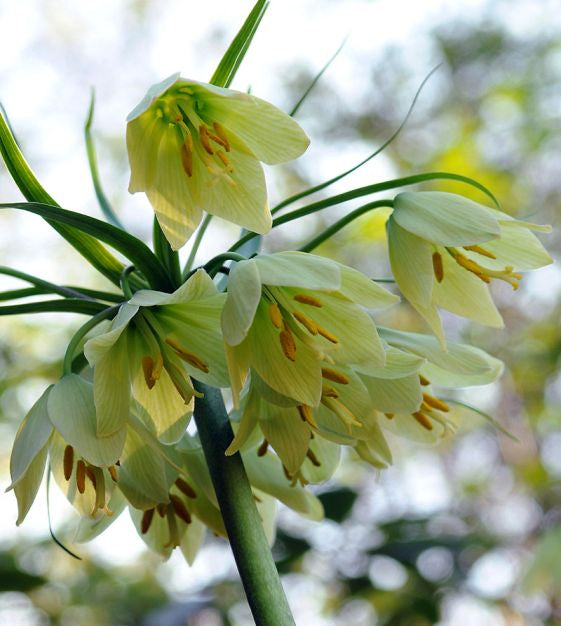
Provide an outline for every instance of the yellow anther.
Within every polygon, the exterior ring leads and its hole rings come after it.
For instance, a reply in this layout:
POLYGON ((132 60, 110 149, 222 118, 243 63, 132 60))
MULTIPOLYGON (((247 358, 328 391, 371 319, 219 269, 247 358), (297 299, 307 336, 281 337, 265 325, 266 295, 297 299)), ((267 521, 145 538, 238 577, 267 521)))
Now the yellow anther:
POLYGON ((392 419, 394 418, 395 414, 390 412, 385 412, 384 414, 386 418, 391 420, 392 419))
POLYGON ((293 299, 298 302, 319 308, 323 306, 322 302, 316 298, 307 294, 296 294, 293 299))
POLYGON ((446 403, 439 399, 427 393, 423 393, 423 399, 426 404, 435 409, 445 412, 450 412, 450 407, 446 403))
POLYGON ((421 374, 419 374, 419 377, 420 383, 422 386, 426 386, 430 385, 430 381, 425 377, 421 374))
POLYGON ((193 499, 197 497, 195 490, 185 480, 181 478, 176 478, 175 484, 180 491, 189 498, 193 499))
POLYGON ((233 173, 234 169, 231 165, 229 160, 225 153, 221 150, 218 150, 216 154, 220 160, 226 168, 229 173, 233 173))
POLYGON ((116 467, 113 465, 112 465, 107 468, 110 475, 113 481, 113 482, 117 482, 118 478, 116 467))
POLYGON ((266 454, 268 449, 268 444, 269 446, 267 439, 263 439, 263 441, 259 447, 257 451, 257 456, 262 457, 266 454))
POLYGON ((269 315, 273 324, 277 328, 282 328, 283 324, 283 318, 279 307, 276 302, 271 302, 269 305, 269 315))
POLYGON ((213 128, 217 136, 222 140, 224 148, 225 148, 226 152, 230 152, 230 144, 225 130, 222 125, 217 122, 213 122, 213 128))
POLYGON ((438 283, 441 283, 444 277, 444 273, 442 257, 439 252, 434 252, 432 255, 432 261, 434 274, 436 279, 438 283))
POLYGON ((314 466, 319 467, 321 466, 321 463, 311 449, 308 449, 306 455, 307 457, 311 462, 314 466))
POLYGON ((72 446, 68 445, 65 448, 63 458, 63 469, 64 477, 68 482, 72 473, 74 457, 74 451, 72 446))
POLYGON ((169 496, 171 504, 176 515, 181 519, 187 524, 191 523, 192 519, 190 514, 182 500, 177 496, 171 493, 169 496))
POLYGON ((283 353, 289 360, 294 361, 296 360, 296 346, 294 338, 290 330, 286 324, 284 324, 284 328, 279 335, 279 339, 283 353))
POLYGON ((142 367, 145 381, 148 389, 152 389, 155 385, 155 381, 152 375, 154 367, 154 360, 149 356, 144 356, 142 359, 142 367))
POLYGON ((199 135, 201 143, 205 151, 210 155, 214 155, 214 151, 210 143, 210 139, 206 125, 199 125, 199 135))
POLYGON ((209 130, 208 135, 211 140, 225 149, 226 149, 226 144, 220 137, 215 134, 213 134, 209 130))
POLYGON ((331 368, 327 368, 323 367, 321 371, 322 371, 322 376, 327 379, 340 384, 347 384, 350 382, 349 378, 342 373, 335 370, 331 368))
POLYGON ((323 386, 322 393, 324 396, 332 398, 336 398, 340 397, 338 392, 335 388, 328 386, 323 386))
POLYGON ((181 346, 181 344, 171 337, 167 337, 165 341, 176 353, 182 360, 194 367, 206 373, 210 372, 207 364, 195 354, 188 351, 181 346))
POLYGON ((141 521, 140 527, 141 529, 141 534, 145 534, 149 531, 154 515, 156 509, 152 508, 144 511, 141 521))
POLYGON ((311 407, 304 405, 298 405, 297 408, 301 418, 304 422, 308 423, 311 427, 317 428, 317 424, 315 421, 311 407))
POLYGON ((493 270, 482 266, 473 260, 466 257, 460 253, 452 249, 454 258, 458 264, 475 275, 486 283, 490 283, 492 278, 495 278, 506 282, 512 286, 515 291, 520 287, 518 281, 522 279, 522 275, 513 271, 515 269, 511 266, 505 266, 503 270, 493 270))
POLYGON ((319 325, 316 324, 317 332, 331 343, 337 344, 339 343, 339 339, 333 334, 319 325))
POLYGON ((322 403, 334 413, 347 427, 350 434, 352 430, 352 426, 362 427, 362 425, 351 411, 341 402, 337 399, 326 397, 322 397, 322 403))
POLYGON ((429 418, 425 414, 420 411, 412 413, 413 418, 425 429, 430 431, 433 429, 433 425, 429 418))
POLYGON ((85 486, 86 466, 84 460, 80 459, 77 464, 76 469, 76 485, 79 492, 82 495, 85 491, 85 486))
POLYGON ((298 321, 314 336, 318 334, 318 327, 316 323, 304 314, 298 311, 294 311, 293 314, 294 318, 298 321))
POLYGON ((491 259, 496 259, 496 255, 495 255, 491 252, 477 245, 470 245, 468 246, 464 246, 462 247, 466 250, 471 251, 491 259))
POLYGON ((193 174, 193 153, 191 148, 187 145, 187 141, 182 145, 181 152, 181 156, 183 168, 186 173, 191 178, 193 174))

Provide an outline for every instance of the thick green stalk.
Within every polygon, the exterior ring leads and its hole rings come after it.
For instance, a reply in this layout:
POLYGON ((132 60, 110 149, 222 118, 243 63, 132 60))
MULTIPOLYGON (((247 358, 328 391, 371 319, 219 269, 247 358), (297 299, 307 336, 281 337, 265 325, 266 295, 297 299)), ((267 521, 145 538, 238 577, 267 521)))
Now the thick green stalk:
POLYGON ((225 450, 232 441, 233 433, 220 391, 195 381, 195 388, 205 396, 196 399, 194 415, 198 431, 232 549, 252 613, 257 626, 294 626, 294 621, 271 554, 241 457, 238 453, 232 456, 225 456, 225 450))

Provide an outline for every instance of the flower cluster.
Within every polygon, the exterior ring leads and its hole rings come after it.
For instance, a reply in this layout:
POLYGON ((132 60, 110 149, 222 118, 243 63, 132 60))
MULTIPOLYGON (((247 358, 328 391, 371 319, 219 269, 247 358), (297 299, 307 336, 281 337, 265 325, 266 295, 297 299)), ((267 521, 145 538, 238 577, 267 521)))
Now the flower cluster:
MULTIPOLYGON (((184 283, 172 293, 140 288, 121 304, 115 317, 98 325, 82 347, 88 366, 50 386, 31 409, 16 436, 11 459, 12 486, 18 501, 18 524, 23 521, 37 493, 47 462, 55 480, 81 517, 75 540, 86 541, 101 533, 126 507, 146 544, 166 558, 176 546, 192 562, 208 528, 217 535, 227 534, 199 438, 187 431, 200 384, 232 391, 231 423, 235 434, 225 454, 240 452, 269 541, 273 541, 276 500, 315 520, 322 517, 321 503, 305 486, 327 480, 336 469, 344 445, 377 469, 392 463, 393 436, 432 443, 455 429, 457 421, 452 401, 443 400, 442 390, 489 383, 502 374, 502 363, 476 347, 445 341, 438 307, 497 328, 503 323, 487 287, 494 278, 518 288, 522 270, 539 268, 552 261, 532 231, 543 229, 457 195, 438 192, 409 192, 396 195, 387 225, 390 264, 399 290, 428 324, 434 335, 377 327, 371 312, 396 305, 400 298, 355 269, 310 253, 288 251, 244 257, 231 255, 226 280, 217 281, 208 265, 190 272, 184 283)), ((292 118, 254 96, 172 76, 154 87, 129 117, 127 140, 131 169, 130 192, 145 191, 172 249, 180 248, 196 228, 204 211, 263 234, 272 227, 261 163, 278 163, 295 158, 307 148, 308 138, 292 118)))

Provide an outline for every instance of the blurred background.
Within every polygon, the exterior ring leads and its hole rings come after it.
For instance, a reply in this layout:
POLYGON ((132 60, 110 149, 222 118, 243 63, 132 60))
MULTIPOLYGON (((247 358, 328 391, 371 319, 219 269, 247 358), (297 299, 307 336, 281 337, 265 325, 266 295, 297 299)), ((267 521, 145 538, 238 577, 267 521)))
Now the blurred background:
MULTIPOLYGON (((509 366, 500 383, 463 392, 464 399, 490 413, 519 439, 512 441, 472 414, 464 415, 458 435, 434 448, 395 442, 395 466, 378 474, 348 454, 333 480, 319 490, 327 513, 324 523, 307 522, 282 509, 274 552, 297 623, 312 626, 505 626, 561 624, 561 447, 560 318, 561 271, 552 265, 526 277, 516 295, 506 285, 493 289, 508 326, 500 333, 447 316, 448 337, 483 347, 509 366)), ((453 171, 476 178, 494 191, 506 212, 537 222, 558 225, 561 201, 561 13, 555 0, 428 0, 273 0, 233 87, 251 91, 289 111, 347 35, 345 46, 296 116, 313 141, 299 162, 267 170, 272 203, 351 167, 382 144, 401 123, 422 80, 436 64, 442 64, 424 88, 406 128, 380 156, 327 191, 332 193, 394 177, 430 170, 453 171)), ((129 196, 124 119, 151 84, 178 70, 191 79, 207 80, 252 5, 252 1, 108 0, 0 0, 0 97, 26 155, 45 187, 64 207, 100 217, 88 171, 82 132, 92 87, 97 97, 94 131, 104 188, 120 217, 134 233, 149 240, 152 214, 144 195, 129 196)), ((0 495, 0 626, 45 625, 243 626, 253 623, 226 542, 210 537, 190 569, 179 554, 166 563, 146 551, 125 515, 90 545, 72 545, 72 512, 53 486, 51 512, 56 534, 84 559, 76 562, 49 538, 44 488, 23 526, 15 528, 16 510, 13 493, 0 495)), ((46 384, 58 378, 67 338, 83 321, 78 316, 53 314, 0 319, 0 485, 8 486, 8 456, 17 426, 46 384)), ((0 263, 61 283, 109 287, 37 217, 4 210, 0 216, 0 263)), ((370 214, 353 224, 318 250, 381 278, 390 276, 384 240, 384 215, 370 214)), ((269 235, 264 242, 268 251, 293 247, 351 208, 352 202, 269 235)), ((203 262, 236 238, 237 230, 215 219, 197 258, 203 262)), ((427 331, 412 309, 403 305, 378 319, 388 326, 427 331)), ((4 168, 0 165, 0 195, 3 202, 21 198, 4 168)), ((469 187, 440 183, 423 187, 460 192, 482 202, 484 198, 469 187)), ((557 231, 543 239, 555 258, 561 246, 557 231)), ((2 289, 23 285, 2 277, 2 289)))

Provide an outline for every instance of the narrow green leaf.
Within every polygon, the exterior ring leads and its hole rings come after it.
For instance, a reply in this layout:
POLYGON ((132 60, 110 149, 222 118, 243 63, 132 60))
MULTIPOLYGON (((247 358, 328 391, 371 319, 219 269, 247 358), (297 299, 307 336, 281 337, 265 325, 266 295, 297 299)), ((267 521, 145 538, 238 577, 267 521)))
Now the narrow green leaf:
POLYGON ((87 300, 72 298, 57 300, 47 300, 38 302, 26 303, 4 306, 0 306, 0 316, 9 315, 15 315, 31 313, 56 312, 66 312, 90 315, 94 315, 106 309, 106 305, 98 302, 87 300))
POLYGON ((221 60, 209 83, 222 87, 229 87, 246 54, 248 49, 266 10, 268 5, 268 0, 257 0, 252 10, 249 14, 241 28, 231 43, 221 60))
POLYGON ((101 210, 108 221, 119 228, 124 229, 122 224, 112 208, 103 190, 99 175, 96 152, 91 132, 92 125, 95 106, 95 91, 92 89, 89 109, 84 128, 84 132, 89 168, 96 196, 101 210))
POLYGON ((154 217, 153 226, 153 243, 156 256, 161 262, 166 271, 167 275, 171 278, 173 285, 173 289, 178 288, 181 284, 181 271, 178 251, 173 250, 163 232, 156 217, 154 217))
MULTIPOLYGON (((148 247, 143 242, 126 232, 112 225, 92 217, 71 211, 42 202, 14 203, 1 203, 0 208, 12 208, 24 210, 38 215, 55 224, 68 225, 88 235, 92 235, 110 245, 132 261, 138 270, 144 274, 151 286, 169 290, 172 286, 160 261, 148 247)), ((118 282, 124 265, 120 264, 120 268, 118 282)))
MULTIPOLYGON (((362 197, 383 191, 389 190, 433 180, 454 180, 468 184, 480 190, 485 194, 498 206, 498 202, 492 192, 483 185, 472 178, 458 174, 443 172, 429 172, 385 181, 347 191, 313 203, 285 214, 273 220, 272 228, 311 214, 329 207, 362 197)), ((252 232, 240 238, 229 250, 235 251, 249 241, 258 235, 252 232)))
MULTIPOLYGON (((0 151, 7 168, 19 189, 28 200, 53 205, 58 205, 40 184, 24 157, 15 140, 6 121, 4 115, 0 114, 0 151)), ((111 253, 94 238, 84 233, 78 231, 64 224, 46 221, 101 273, 114 283, 118 285, 119 276, 123 266, 111 253)))
MULTIPOLYGON (((304 197, 311 195, 337 182, 360 168, 386 149, 398 136, 407 123, 412 113, 423 88, 434 73, 440 68, 440 63, 428 73, 419 86, 417 90, 406 114, 399 126, 389 138, 377 149, 356 165, 342 173, 320 184, 298 193, 286 199, 275 206, 272 210, 273 215, 285 207, 304 197)), ((328 63, 325 70, 339 53, 345 42, 344 41, 339 49, 328 63)), ((324 70, 318 75, 319 79, 324 70)), ((310 89, 314 86, 313 82, 310 89)), ((305 92, 304 96, 308 95, 305 92)))
POLYGON ((29 274, 4 266, 0 266, 0 274, 11 276, 25 281, 37 287, 41 287, 49 293, 55 293, 62 296, 67 297, 90 299, 90 297, 86 295, 66 287, 57 285, 29 274))
POLYGON ((320 80, 323 75, 339 55, 346 43, 348 38, 348 34, 341 43, 335 52, 315 76, 302 95, 290 112, 289 115, 294 117, 306 99, 320 80))
MULTIPOLYGON (((62 286, 62 288, 67 289, 76 294, 80 297, 87 296, 92 299, 108 302, 123 302, 123 294, 112 293, 73 286, 62 286)), ((48 294, 56 292, 46 287, 30 287, 18 289, 8 290, 0 293, 0 301, 7 301, 48 294)))
POLYGON ((441 398, 444 402, 460 406, 473 412, 482 417, 492 425, 493 427, 513 441, 520 443, 521 441, 492 416, 478 408, 453 398, 441 398))

